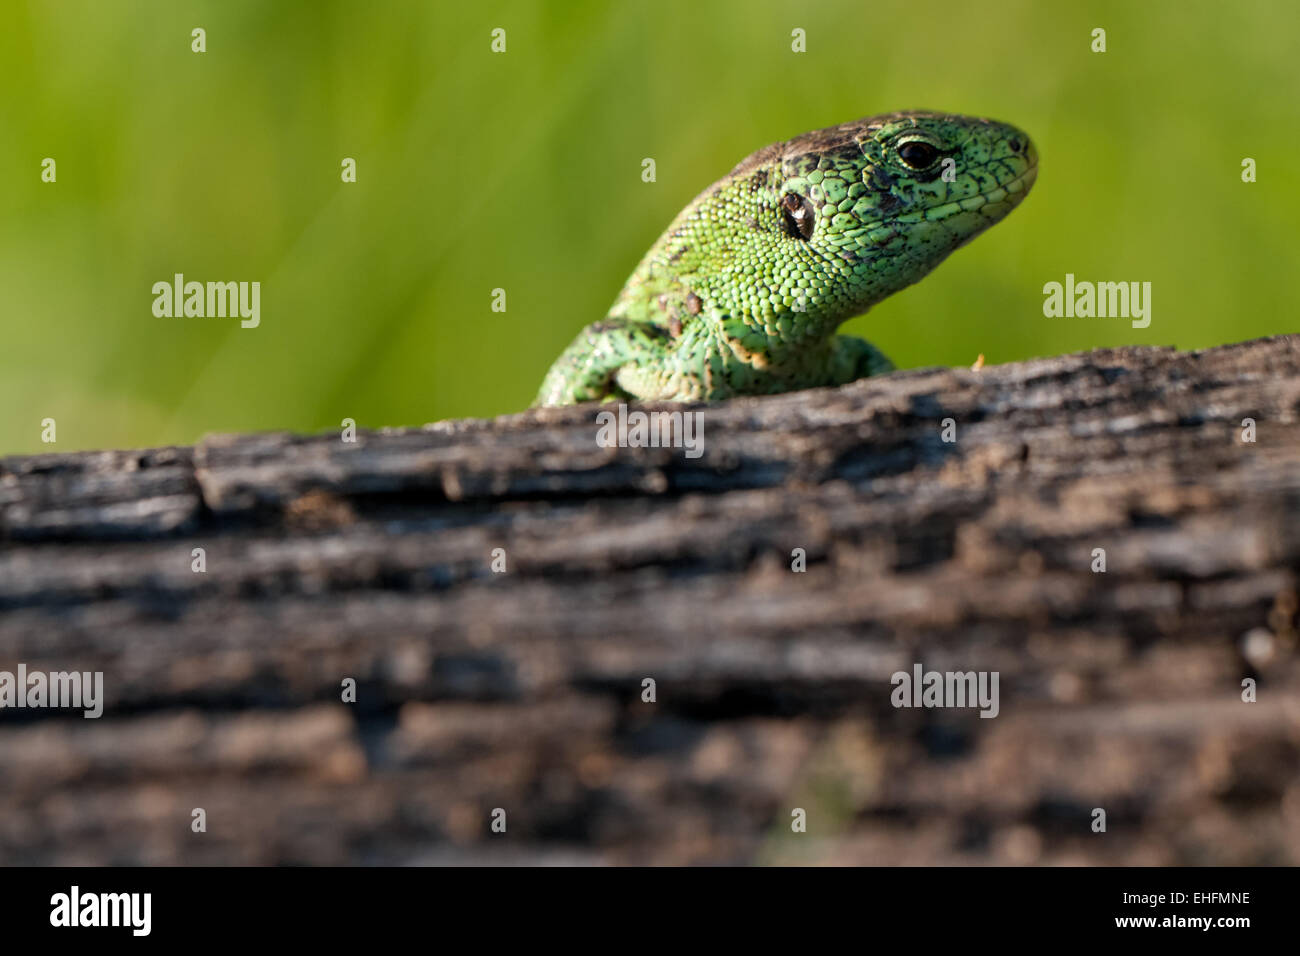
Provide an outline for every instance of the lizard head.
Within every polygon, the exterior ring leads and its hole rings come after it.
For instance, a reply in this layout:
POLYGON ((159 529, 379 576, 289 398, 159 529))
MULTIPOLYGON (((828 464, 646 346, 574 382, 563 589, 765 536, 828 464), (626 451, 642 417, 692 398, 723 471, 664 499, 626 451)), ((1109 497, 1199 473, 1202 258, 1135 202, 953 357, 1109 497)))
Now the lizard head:
MULTIPOLYGON (((767 187, 754 190, 755 200, 772 206, 769 218, 785 241, 786 253, 824 280, 807 290, 812 305, 823 304, 842 321, 925 276, 952 252, 1006 216, 1025 197, 1037 174, 1037 153, 1027 134, 1010 125, 985 119, 928 112, 907 112, 882 115, 810 133, 768 149, 781 151, 767 160, 767 187)), ((761 164, 753 171, 761 180, 761 164)))
POLYGON ((1037 174, 1037 153, 1027 134, 1012 126, 991 120, 929 112, 903 112, 872 117, 813 132, 757 151, 698 197, 674 223, 628 288, 686 315, 673 301, 691 294, 691 311, 764 329, 788 342, 826 336, 840 323, 926 275, 949 254, 1006 216, 1025 197, 1037 174))

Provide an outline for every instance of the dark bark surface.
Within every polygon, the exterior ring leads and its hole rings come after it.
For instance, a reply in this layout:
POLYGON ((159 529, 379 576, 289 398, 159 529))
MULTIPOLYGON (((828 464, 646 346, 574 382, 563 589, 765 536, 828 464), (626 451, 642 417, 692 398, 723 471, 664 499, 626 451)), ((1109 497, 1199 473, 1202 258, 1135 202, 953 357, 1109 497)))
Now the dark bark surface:
POLYGON ((372 433, 214 436, 193 447, 0 459, 0 671, 103 671, 106 707, 97 721, 68 710, 0 709, 0 863, 834 862, 839 863, 1300 863, 1300 672, 1296 660, 1300 525, 1300 335, 1194 352, 1131 347, 971 370, 918 370, 829 389, 703 407, 703 456, 692 460, 675 448, 600 448, 591 406, 372 433), (1000 712, 892 707, 892 673, 924 669, 999 673, 1000 712), (207 832, 191 831, 193 809, 206 811, 207 832), (344 679, 357 681, 356 703, 341 701, 344 679), (505 810, 506 833, 491 832, 493 809, 505 810), (806 812, 807 833, 791 832, 794 809, 806 812), (1094 807, 1106 810, 1106 833, 1093 832, 1094 807), (1257 682, 1257 702, 1242 701, 1246 678, 1257 682), (203 548, 207 571, 192 571, 193 549, 203 548), (806 553, 807 571, 791 571, 795 548, 806 553), (655 702, 642 701, 643 679, 655 680, 655 702))

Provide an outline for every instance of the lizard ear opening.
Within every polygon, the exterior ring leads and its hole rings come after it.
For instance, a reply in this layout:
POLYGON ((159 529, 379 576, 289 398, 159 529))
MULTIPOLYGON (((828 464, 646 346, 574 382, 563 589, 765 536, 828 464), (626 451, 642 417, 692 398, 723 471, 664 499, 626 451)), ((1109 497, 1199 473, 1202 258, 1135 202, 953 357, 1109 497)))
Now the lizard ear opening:
POLYGON ((781 198, 782 228, 793 238, 804 240, 810 239, 815 227, 815 212, 806 198, 795 193, 786 193, 781 198))

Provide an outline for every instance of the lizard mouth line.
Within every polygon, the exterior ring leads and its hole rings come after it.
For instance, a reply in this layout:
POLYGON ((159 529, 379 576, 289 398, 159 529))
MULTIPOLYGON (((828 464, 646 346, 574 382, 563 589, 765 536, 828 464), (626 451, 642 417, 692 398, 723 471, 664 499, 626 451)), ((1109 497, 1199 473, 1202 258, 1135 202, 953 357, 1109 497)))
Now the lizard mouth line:
POLYGON ((977 212, 989 204, 999 204, 1013 197, 1012 206, 1018 204, 1024 197, 1036 179, 1037 163, 1034 163, 1018 176, 1011 180, 986 192, 979 193, 966 199, 948 203, 927 210, 918 216, 917 221, 937 222, 962 212, 977 212))
POLYGON ((978 212, 986 206, 992 204, 1000 204, 1011 198, 1013 207, 1022 200, 1036 179, 1037 167, 1036 162, 1015 178, 983 193, 978 193, 967 198, 920 210, 914 210, 868 225, 868 230, 898 224, 937 223, 963 212, 978 212))

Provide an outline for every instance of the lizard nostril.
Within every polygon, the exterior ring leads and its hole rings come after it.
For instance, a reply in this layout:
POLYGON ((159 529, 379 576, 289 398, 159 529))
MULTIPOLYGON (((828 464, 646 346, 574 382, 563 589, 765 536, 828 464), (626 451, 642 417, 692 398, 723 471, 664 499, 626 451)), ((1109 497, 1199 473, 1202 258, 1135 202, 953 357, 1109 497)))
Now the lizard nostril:
POLYGON ((1023 148, 1023 143, 1018 138, 1012 138, 1008 144, 1010 149, 1016 153, 1021 153, 1023 148))

